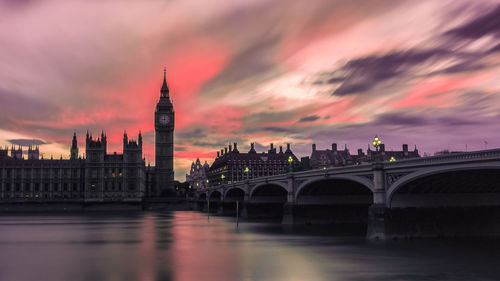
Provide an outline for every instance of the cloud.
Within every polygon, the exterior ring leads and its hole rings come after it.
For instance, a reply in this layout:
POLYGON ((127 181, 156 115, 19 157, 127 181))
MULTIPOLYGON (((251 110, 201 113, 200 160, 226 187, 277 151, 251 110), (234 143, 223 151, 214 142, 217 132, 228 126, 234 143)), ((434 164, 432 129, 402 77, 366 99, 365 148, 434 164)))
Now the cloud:
POLYGON ((9 139, 8 142, 14 145, 24 146, 35 145, 41 145, 46 144, 48 143, 38 139, 9 139))
POLYGON ((293 150, 300 155, 309 155, 312 141, 327 148, 332 141, 365 147, 368 140, 378 133, 398 148, 401 142, 419 142, 430 151, 441 148, 449 142, 472 144, 473 138, 486 138, 492 145, 499 137, 493 125, 500 109, 498 78, 500 74, 498 63, 498 2, 485 0, 479 3, 468 1, 366 1, 314 0, 309 2, 280 0, 246 0, 238 1, 208 0, 203 2, 189 1, 110 1, 100 2, 78 1, 0 1, 2 24, 0 28, 0 112, 0 145, 15 139, 42 139, 52 144, 42 146, 46 153, 68 154, 73 130, 77 130, 81 152, 84 148, 82 136, 88 129, 94 133, 107 130, 110 151, 120 151, 123 129, 135 135, 142 129, 144 140, 144 154, 151 163, 154 159, 154 110, 161 86, 163 66, 167 65, 167 77, 176 114, 175 147, 175 173, 178 180, 196 157, 211 161, 216 150, 236 141, 243 152, 250 142, 257 142, 259 151, 267 151, 269 143, 292 143, 293 150))
POLYGON ((320 116, 316 115, 309 115, 311 116, 306 116, 301 118, 298 122, 312 122, 317 120, 321 118, 320 116))
POLYGON ((491 35, 496 37, 500 37, 500 5, 497 5, 495 8, 487 7, 487 12, 482 11, 477 17, 470 21, 456 28, 452 29, 445 34, 449 35, 454 36, 461 38, 474 39, 478 39, 482 37, 487 35, 491 35))
POLYGON ((417 48, 406 51, 395 51, 382 55, 373 55, 354 59, 350 61, 345 65, 334 71, 334 75, 341 75, 342 77, 334 77, 329 79, 328 83, 340 83, 340 86, 334 90, 333 95, 342 96, 362 93, 372 89, 381 84, 391 79, 411 75, 410 71, 415 67, 426 63, 432 60, 438 61, 447 59, 454 54, 441 48, 431 49, 419 49, 417 48))

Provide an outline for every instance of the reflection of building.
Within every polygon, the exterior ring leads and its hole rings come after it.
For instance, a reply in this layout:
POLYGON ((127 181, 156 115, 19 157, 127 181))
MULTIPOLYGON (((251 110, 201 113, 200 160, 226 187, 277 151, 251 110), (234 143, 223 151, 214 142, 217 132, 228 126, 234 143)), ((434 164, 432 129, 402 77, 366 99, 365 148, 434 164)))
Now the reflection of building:
POLYGON ((385 144, 380 144, 379 151, 377 152, 368 148, 366 154, 359 148, 356 154, 351 155, 346 145, 343 150, 337 150, 337 143, 333 143, 331 149, 321 150, 317 150, 315 144, 312 145, 312 152, 309 161, 309 165, 311 169, 317 169, 329 167, 333 167, 353 165, 364 163, 369 163, 375 161, 377 153, 382 161, 391 161, 391 157, 393 161, 411 158, 420 157, 420 156, 416 148, 412 151, 408 151, 408 144, 403 144, 402 151, 385 151, 385 144))
POLYGON ((224 183, 230 183, 252 178, 282 174, 288 172, 290 168, 297 169, 300 165, 299 161, 290 148, 289 143, 285 152, 281 146, 278 153, 272 143, 267 153, 257 153, 254 148, 254 143, 251 144, 251 149, 246 153, 240 153, 237 148, 237 143, 234 143, 234 150, 231 145, 217 153, 217 157, 211 166, 208 175, 209 185, 212 186, 224 183), (289 158, 292 160, 290 164, 289 158))
POLYGON ((125 132, 123 142, 123 154, 107 154, 107 136, 102 132, 101 138, 93 139, 91 135, 87 132, 86 143, 86 159, 78 158, 76 133, 73 137, 70 160, 39 159, 39 148, 28 147, 28 159, 22 159, 22 148, 12 149, 9 158, 7 148, 0 151, 0 198, 5 200, 16 199, 48 200, 75 199, 86 201, 140 201, 145 192, 144 169, 144 161, 142 157, 142 137, 139 132, 138 142, 129 140, 125 132))
POLYGON ((192 163, 189 175, 187 173, 186 176, 186 181, 193 189, 206 188, 207 186, 207 176, 209 169, 209 165, 206 161, 202 166, 198 157, 195 162, 192 162, 192 163))

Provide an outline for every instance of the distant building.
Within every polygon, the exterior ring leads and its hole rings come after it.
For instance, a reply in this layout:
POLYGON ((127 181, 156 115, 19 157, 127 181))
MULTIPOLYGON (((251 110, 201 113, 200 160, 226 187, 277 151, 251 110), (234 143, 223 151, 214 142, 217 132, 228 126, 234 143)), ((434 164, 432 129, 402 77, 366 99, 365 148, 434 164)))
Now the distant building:
POLYGON ((145 163, 142 157, 142 136, 139 131, 138 141, 129 140, 126 131, 123 136, 123 154, 107 154, 107 137, 103 132, 100 139, 94 139, 87 132, 86 141, 85 181, 84 194, 85 201, 100 201, 107 200, 116 201, 139 200, 145 195, 145 163))
POLYGON ((323 168, 344 166, 361 164, 364 163, 371 163, 375 160, 377 153, 382 161, 391 161, 391 157, 393 161, 419 157, 420 156, 416 148, 412 151, 408 151, 408 144, 402 144, 402 151, 385 151, 385 144, 381 144, 378 152, 375 151, 368 148, 366 154, 360 149, 357 150, 357 154, 351 154, 347 148, 347 146, 342 150, 337 150, 337 144, 333 142, 331 149, 321 150, 316 149, 316 144, 312 144, 312 150, 309 162, 310 169, 319 169, 323 168))
MULTIPOLYGON (((402 150, 400 151, 386 151, 385 146, 385 144, 381 144, 379 148, 379 153, 382 161, 390 161, 392 157, 395 161, 413 158, 417 158, 420 157, 419 152, 416 146, 416 144, 414 150, 409 150, 407 144, 403 144, 402 146, 402 150)), ((377 152, 368 148, 366 157, 365 161, 368 162, 372 162, 375 160, 376 154, 377 152)))
POLYGON ((86 138, 86 159, 78 158, 77 150, 76 132, 73 136, 70 159, 39 159, 39 148, 31 146, 28 149, 28 159, 23 159, 21 147, 11 149, 10 157, 7 149, 0 149, 0 199, 7 200, 47 200, 74 199, 89 202, 94 201, 98 202, 109 201, 140 201, 145 194, 144 167, 144 161, 142 157, 142 137, 139 132, 138 141, 129 141, 126 133, 124 134, 123 147, 123 154, 107 154, 107 138, 103 132, 100 138, 94 139, 88 132, 86 138))
POLYGON ((298 159, 293 153, 290 148, 290 144, 287 144, 287 148, 285 152, 281 146, 278 153, 272 143, 268 152, 257 153, 252 142, 250 150, 246 153, 240 153, 237 147, 237 143, 234 143, 234 148, 230 145, 224 149, 217 153, 217 157, 210 167, 208 174, 209 186, 213 186, 225 183, 231 183, 253 178, 276 175, 285 173, 292 169, 296 170, 300 167, 300 163, 298 159), (292 160, 290 164, 289 159, 292 160))
POLYGON ((209 165, 206 161, 203 165, 199 162, 201 161, 197 157, 196 162, 192 162, 190 172, 189 174, 186 174, 186 182, 189 183, 189 186, 194 189, 206 188, 208 186, 207 179, 207 175, 209 171, 209 165))
POLYGON ((28 159, 23 159, 22 147, 11 148, 10 157, 7 148, 0 148, 0 200, 62 200, 70 199, 93 202, 114 201, 141 201, 144 196, 156 196, 163 195, 169 192, 174 194, 173 148, 174 142, 173 138, 175 123, 173 106, 170 99, 170 92, 166 82, 165 70, 163 82, 160 92, 161 94, 154 113, 155 119, 155 159, 156 167, 145 166, 145 161, 142 157, 142 136, 140 132, 137 141, 129 140, 126 131, 123 136, 123 154, 107 154, 107 136, 103 131, 100 137, 95 139, 87 131, 84 160, 79 157, 76 132, 73 136, 69 159, 40 159, 39 146, 28 146, 28 159))
POLYGON ((312 144, 312 150, 309 162, 312 169, 318 169, 328 167, 335 167, 340 166, 353 165, 358 163, 358 157, 353 157, 350 153, 346 145, 344 150, 337 150, 337 144, 333 142, 331 149, 321 150, 316 150, 316 144, 312 144))

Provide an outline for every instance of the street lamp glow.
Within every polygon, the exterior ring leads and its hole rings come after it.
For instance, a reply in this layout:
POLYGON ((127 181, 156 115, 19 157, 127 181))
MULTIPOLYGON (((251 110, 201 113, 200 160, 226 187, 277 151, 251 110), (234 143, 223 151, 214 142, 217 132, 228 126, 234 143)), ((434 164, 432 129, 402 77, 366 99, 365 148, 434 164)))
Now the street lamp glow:
POLYGON ((223 173, 221 176, 221 179, 224 179, 225 177, 223 173))
POLYGON ((382 143, 381 139, 376 135, 374 138, 373 142, 372 143, 375 148, 378 149, 378 148, 382 143))
POLYGON ((289 156, 288 161, 290 164, 294 161, 293 160, 292 156, 289 156))
POLYGON ((391 162, 395 162, 397 160, 392 156, 389 161, 391 162))
POLYGON ((247 173, 249 172, 249 168, 247 167, 245 167, 244 172, 247 173))

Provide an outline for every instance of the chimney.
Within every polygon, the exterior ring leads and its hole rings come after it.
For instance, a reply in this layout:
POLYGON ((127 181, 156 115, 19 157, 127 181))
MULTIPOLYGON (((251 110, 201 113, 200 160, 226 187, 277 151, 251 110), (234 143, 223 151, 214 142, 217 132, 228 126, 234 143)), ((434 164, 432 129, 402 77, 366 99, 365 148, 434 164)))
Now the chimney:
POLYGON ((229 152, 233 151, 232 150, 232 146, 233 145, 229 144, 229 152))
POLYGON ((270 149, 272 152, 273 148, 273 143, 271 143, 270 145, 270 149))
POLYGON ((232 143, 234 144, 234 149, 236 152, 237 148, 237 143, 236 142, 232 143))
POLYGON ((224 154, 227 154, 228 150, 228 148, 226 146, 224 149, 224 154))
POLYGON ((358 150, 358 156, 362 156, 363 154, 363 152, 361 148, 359 149, 358 150))
POLYGON ((224 155, 224 151, 225 150, 221 149, 221 156, 224 155))
POLYGON ((332 143, 332 151, 337 151, 337 144, 336 143, 332 143))
POLYGON ((312 151, 315 152, 316 150, 316 144, 312 144, 312 151))
POLYGON ((385 144, 380 144, 379 148, 380 147, 379 151, 380 150, 382 152, 386 151, 385 150, 385 144))
POLYGON ((220 153, 221 152, 217 151, 217 158, 220 157, 220 153))
POLYGON ((283 147, 282 146, 278 147, 280 148, 280 153, 283 153, 283 147))
POLYGON ((290 150, 290 143, 287 143, 287 150, 290 150))
POLYGON ((408 155, 408 144, 404 144, 402 145, 403 151, 405 156, 408 155))

